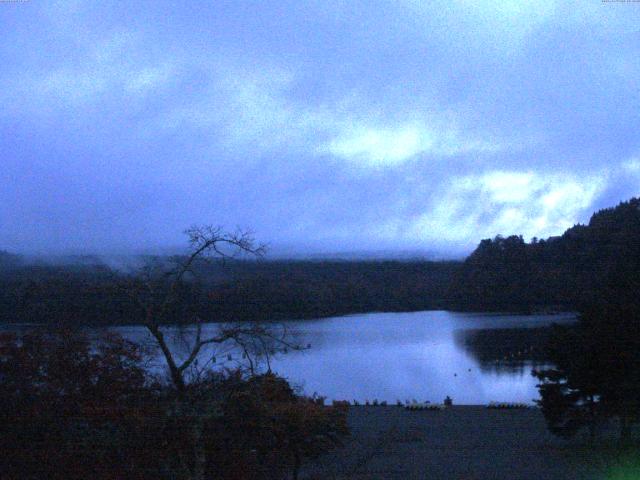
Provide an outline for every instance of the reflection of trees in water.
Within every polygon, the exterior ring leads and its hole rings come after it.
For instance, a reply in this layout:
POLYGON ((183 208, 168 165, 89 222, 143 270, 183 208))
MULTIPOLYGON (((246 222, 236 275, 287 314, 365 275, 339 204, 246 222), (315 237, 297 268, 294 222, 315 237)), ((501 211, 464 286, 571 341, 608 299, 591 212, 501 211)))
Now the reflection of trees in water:
POLYGON ((523 376, 530 376, 532 371, 537 369, 549 367, 549 363, 530 361, 509 362, 501 361, 497 361, 492 363, 480 363, 480 369, 482 373, 508 375, 523 376))
POLYGON ((550 363, 546 350, 547 345, 551 331, 550 327, 534 328, 482 329, 455 330, 454 334, 455 342, 473 356, 479 363, 482 371, 498 371, 502 373, 527 373, 530 369, 546 366, 550 363))

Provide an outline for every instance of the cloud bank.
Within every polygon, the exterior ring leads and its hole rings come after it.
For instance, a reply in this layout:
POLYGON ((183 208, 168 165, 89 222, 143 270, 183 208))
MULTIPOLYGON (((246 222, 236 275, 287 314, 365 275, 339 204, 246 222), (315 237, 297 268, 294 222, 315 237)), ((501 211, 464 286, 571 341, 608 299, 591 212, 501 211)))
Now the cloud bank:
POLYGON ((1 3, 0 20, 5 32, 0 57, 0 248, 26 252, 129 252, 182 245, 182 231, 194 222, 246 227, 281 253, 399 250, 467 252, 481 239, 499 234, 543 237, 558 234, 575 223, 587 221, 592 211, 640 194, 638 92, 636 80, 640 73, 639 8, 631 4, 559 1, 489 1, 265 2, 195 2, 179 6, 169 1, 103 2, 71 1, 1 3))

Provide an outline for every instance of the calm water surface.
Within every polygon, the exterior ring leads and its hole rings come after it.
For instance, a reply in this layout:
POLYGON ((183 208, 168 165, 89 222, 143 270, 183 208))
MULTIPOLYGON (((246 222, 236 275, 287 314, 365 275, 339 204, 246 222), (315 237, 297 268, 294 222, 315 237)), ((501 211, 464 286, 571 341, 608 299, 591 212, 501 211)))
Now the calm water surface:
MULTIPOLYGON (((458 404, 482 404, 492 401, 531 402, 538 397, 535 378, 531 376, 532 362, 523 357, 516 362, 481 363, 461 340, 467 332, 489 329, 528 328, 576 321, 573 314, 549 315, 506 315, 464 314, 439 311, 363 314, 287 323, 287 327, 298 332, 298 341, 302 344, 311 344, 311 349, 278 355, 272 362, 272 369, 303 389, 306 394, 316 393, 333 399, 394 401, 412 399, 441 402, 447 394, 458 404)), ((141 341, 147 333, 140 327, 124 327, 117 329, 126 336, 141 341)), ((232 362, 227 361, 229 352, 217 351, 218 366, 224 361, 229 367, 241 357, 232 351, 232 362)), ((215 329, 215 324, 208 324, 207 329, 215 329)))

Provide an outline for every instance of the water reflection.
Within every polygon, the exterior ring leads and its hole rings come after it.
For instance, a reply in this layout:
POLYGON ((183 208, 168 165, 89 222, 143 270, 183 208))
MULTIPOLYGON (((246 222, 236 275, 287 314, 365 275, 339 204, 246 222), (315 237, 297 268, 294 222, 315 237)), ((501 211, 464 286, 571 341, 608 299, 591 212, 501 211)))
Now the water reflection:
POLYGON ((551 326, 521 327, 478 329, 461 329, 455 331, 455 340, 457 345, 470 352, 479 363, 481 369, 508 372, 518 372, 549 366, 545 348, 550 338, 551 332, 551 326))
MULTIPOLYGON (((508 315, 463 314, 440 311, 405 313, 376 313, 286 323, 287 328, 297 332, 297 342, 303 345, 312 344, 310 349, 277 355, 272 362, 272 369, 300 387, 308 394, 317 393, 333 399, 394 401, 412 399, 440 402, 449 394, 457 404, 484 404, 492 401, 531 402, 538 397, 535 378, 530 375, 531 369, 545 364, 540 347, 545 335, 543 327, 556 323, 566 323, 576 321, 573 314, 528 316, 508 315)), ((210 361, 215 355, 214 368, 242 365, 241 353, 228 346, 211 346, 202 357, 202 362, 210 361)), ((131 326, 115 329, 130 339, 153 347, 153 340, 143 327, 131 326)), ((188 354, 187 342, 190 329, 174 327, 168 336, 173 339, 172 349, 188 354)), ((166 368, 162 356, 157 355, 151 369, 160 373, 166 368)), ((207 324, 204 330, 211 333, 217 328, 216 324, 207 324)))
MULTIPOLYGON (((297 323, 296 327, 301 333, 303 340, 312 343, 313 347, 309 352, 297 352, 276 358, 273 369, 295 382, 301 383, 307 393, 317 392, 332 398, 366 400, 376 399, 391 402, 413 398, 440 402, 448 394, 458 403, 467 404, 486 403, 491 400, 529 402, 538 397, 535 380, 530 373, 531 369, 544 363, 538 358, 521 354, 519 359, 497 357, 505 351, 501 345, 491 343, 507 337, 482 333, 507 329, 531 328, 574 321, 574 315, 517 316, 460 314, 430 311, 430 312, 367 314, 297 323)), ((526 331, 521 337, 527 339, 526 331)))

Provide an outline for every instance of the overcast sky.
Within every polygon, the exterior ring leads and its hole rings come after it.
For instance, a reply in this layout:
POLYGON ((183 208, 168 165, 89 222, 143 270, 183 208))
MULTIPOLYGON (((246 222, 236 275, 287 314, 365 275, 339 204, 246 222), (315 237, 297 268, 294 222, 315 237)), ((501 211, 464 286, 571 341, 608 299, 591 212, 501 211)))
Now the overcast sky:
POLYGON ((543 237, 560 234, 575 223, 587 221, 594 210, 640 194, 640 2, 524 0, 254 1, 52 1, 0 1, 0 248, 22 252, 125 252, 183 245, 182 231, 194 223, 253 229, 257 238, 281 252, 416 250, 451 252, 469 251, 483 238, 513 234, 543 237))

